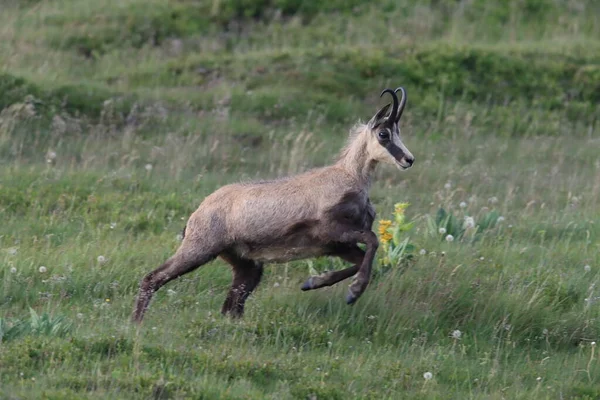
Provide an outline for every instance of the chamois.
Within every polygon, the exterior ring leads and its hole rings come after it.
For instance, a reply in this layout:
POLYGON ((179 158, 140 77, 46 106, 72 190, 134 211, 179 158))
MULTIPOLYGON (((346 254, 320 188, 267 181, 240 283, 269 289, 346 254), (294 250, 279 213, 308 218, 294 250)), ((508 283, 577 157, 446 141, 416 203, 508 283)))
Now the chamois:
POLYGON ((393 99, 392 109, 388 103, 376 113, 368 123, 355 126, 347 144, 334 164, 289 177, 268 181, 229 184, 208 195, 187 222, 182 243, 174 255, 158 268, 146 275, 141 282, 132 320, 140 323, 153 294, 166 283, 220 257, 233 267, 233 282, 220 312, 236 317, 243 316, 245 301, 260 282, 264 263, 276 263, 321 256, 336 256, 354 265, 345 269, 310 277, 302 286, 301 290, 311 290, 332 285, 356 274, 346 298, 348 304, 354 303, 366 289, 370 279, 372 265, 378 245, 378 238, 372 230, 375 212, 368 196, 373 172, 379 161, 395 165, 402 170, 408 169, 414 162, 413 156, 400 139, 399 121, 407 101, 405 90, 401 86, 395 90, 385 89, 381 94, 389 93, 393 99), (362 250, 356 243, 366 244, 366 250, 362 250), (397 94, 398 90, 403 94, 399 102, 397 94))

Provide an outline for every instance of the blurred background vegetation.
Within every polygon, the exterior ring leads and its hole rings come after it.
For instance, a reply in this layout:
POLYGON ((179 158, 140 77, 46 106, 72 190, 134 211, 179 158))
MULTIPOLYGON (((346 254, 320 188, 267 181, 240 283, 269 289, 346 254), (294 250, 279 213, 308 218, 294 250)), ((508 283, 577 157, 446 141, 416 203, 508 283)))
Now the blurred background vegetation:
POLYGON ((378 398, 600 398, 598 353, 591 344, 600 338, 599 275, 600 173, 598 123, 600 109, 600 2, 593 0, 328 0, 3 0, 0 9, 0 395, 7 398, 378 398), (390 257, 378 264, 374 281, 356 307, 343 304, 344 285, 305 294, 298 287, 310 272, 342 267, 341 262, 323 259, 269 267, 260 290, 248 301, 246 320, 236 323, 216 317, 231 276, 221 260, 175 282, 158 293, 141 331, 132 330, 128 320, 139 279, 173 252, 186 219, 208 193, 229 182, 286 175, 331 162, 355 122, 368 120, 381 105, 380 90, 401 85, 408 91, 408 104, 401 125, 405 143, 416 157, 415 167, 402 174, 386 166, 378 169, 371 196, 381 218, 393 220, 394 203, 409 202, 403 250, 412 249, 411 258, 390 257), (462 225, 467 216, 487 224, 476 235, 462 225), (456 239, 447 243, 437 230, 442 227, 456 239))

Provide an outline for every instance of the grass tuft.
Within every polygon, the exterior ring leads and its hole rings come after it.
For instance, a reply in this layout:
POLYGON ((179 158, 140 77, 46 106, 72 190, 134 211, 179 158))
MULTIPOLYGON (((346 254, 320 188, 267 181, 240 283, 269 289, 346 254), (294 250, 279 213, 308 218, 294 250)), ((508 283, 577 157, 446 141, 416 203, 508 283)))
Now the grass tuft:
POLYGON ((36 0, 4 2, 0 19, 0 260, 0 398, 229 398, 233 399, 352 398, 590 399, 599 397, 600 295, 598 121, 600 99, 598 2, 587 0, 564 2, 538 0, 502 1, 345 1, 247 0, 242 1, 36 0), (368 120, 381 105, 380 90, 404 85, 409 99, 401 124, 403 141, 416 157, 415 166, 405 173, 380 165, 369 195, 381 221, 375 226, 382 242, 369 288, 353 308, 345 304, 346 283, 305 293, 298 289, 310 274, 347 266, 338 259, 323 258, 267 267, 260 286, 248 301, 245 318, 235 322, 218 314, 231 280, 231 270, 220 259, 159 289, 141 328, 129 323, 140 279, 171 256, 179 244, 186 220, 205 196, 226 183, 291 175, 333 161, 356 120, 368 120))

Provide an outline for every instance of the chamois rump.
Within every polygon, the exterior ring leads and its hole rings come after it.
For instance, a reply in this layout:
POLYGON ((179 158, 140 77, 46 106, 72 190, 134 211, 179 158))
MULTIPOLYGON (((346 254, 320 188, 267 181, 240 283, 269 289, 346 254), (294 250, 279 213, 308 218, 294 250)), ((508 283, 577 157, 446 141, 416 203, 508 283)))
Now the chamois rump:
POLYGON ((132 320, 141 322, 153 294, 166 283, 220 257, 233 267, 233 282, 220 312, 236 317, 243 316, 245 301, 260 282, 264 263, 276 263, 321 256, 335 256, 353 264, 348 268, 311 277, 302 285, 301 290, 311 290, 332 285, 356 274, 346 298, 348 304, 354 303, 366 289, 370 279, 372 265, 378 245, 378 238, 372 230, 375 211, 369 199, 369 190, 374 169, 379 162, 395 165, 402 170, 408 169, 414 162, 414 157, 402 142, 398 125, 407 101, 405 90, 401 86, 395 90, 385 89, 380 96, 389 93, 394 103, 383 106, 367 123, 355 125, 347 144, 334 164, 289 177, 268 181, 229 184, 208 195, 187 222, 182 243, 174 255, 158 268, 142 278, 132 320), (359 248, 358 243, 366 244, 366 251, 359 248), (402 96, 398 99, 398 90, 402 96))

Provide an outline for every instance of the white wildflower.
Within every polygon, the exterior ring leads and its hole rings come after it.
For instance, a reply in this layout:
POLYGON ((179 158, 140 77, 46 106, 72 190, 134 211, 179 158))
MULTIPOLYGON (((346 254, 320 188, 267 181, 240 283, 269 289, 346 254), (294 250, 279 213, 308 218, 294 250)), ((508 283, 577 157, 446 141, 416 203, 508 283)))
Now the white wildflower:
POLYGON ((591 266, 589 265, 585 265, 584 268, 584 270, 586 273, 591 271, 591 266))
POLYGON ((76 316, 78 319, 83 319, 84 315, 83 313, 77 313, 76 316))
POLYGON ((445 240, 448 242, 453 242, 454 238, 452 234, 451 236, 450 234, 446 236, 445 240))
POLYGON ((14 274, 15 272, 16 274, 17 270, 15 267, 11 267, 10 272, 14 274))
POLYGON ((110 229, 115 229, 117 225, 115 222, 111 222, 110 225, 110 229))
POLYGON ((39 268, 39 272, 41 273, 45 273, 47 272, 47 268, 44 266, 40 266, 39 268))
POLYGON ((591 344, 592 347, 596 346, 596 342, 594 341, 592 341, 591 344))
POLYGON ((46 155, 46 160, 48 164, 50 164, 54 162, 57 156, 56 152, 52 151, 49 151, 46 155))
POLYGON ((463 203, 462 201, 459 205, 460 208, 465 208, 467 207, 467 203, 463 201, 463 203))
POLYGON ((427 251, 425 249, 421 249, 419 252, 420 255, 426 255, 427 251))
POLYGON ((542 330, 542 334, 546 336, 547 336, 549 332, 547 328, 545 328, 542 330))
POLYGON ((486 259, 483 257, 484 256, 480 257, 480 261, 484 261, 486 259))
POLYGON ((176 241, 182 241, 184 237, 182 237, 184 236, 180 233, 176 235, 176 241))
POLYGON ((174 296, 176 293, 177 292, 172 289, 168 289, 167 291, 167 295, 170 296, 174 296))
POLYGON ((279 282, 275 282, 273 285, 273 287, 277 288, 278 286, 279 288, 280 284, 279 282))
POLYGON ((443 235, 444 234, 446 233, 446 229, 442 227, 440 228, 439 229, 439 233, 443 235))
POLYGON ((500 216, 497 218, 497 222, 500 223, 504 222, 505 221, 505 217, 504 216, 500 216))
POLYGON ((454 330, 451 335, 453 339, 457 339, 457 340, 461 338, 462 334, 463 333, 459 330, 454 330))
POLYGON ((433 374, 432 373, 428 371, 423 374, 424 379, 427 380, 427 381, 432 379, 433 378, 433 374))
POLYGON ((451 183, 449 182, 447 182, 444 186, 445 189, 450 189, 451 187, 451 183))
POLYGON ((153 169, 153 165, 148 163, 148 164, 145 165, 145 170, 149 172, 153 169))
POLYGON ((104 264, 106 262, 106 258, 102 255, 99 255, 97 258, 97 262, 100 264, 104 264))
POLYGON ((489 198, 488 201, 491 204, 496 204, 498 202, 498 198, 494 196, 494 197, 489 198))
POLYGON ((465 223, 464 223, 466 228, 468 229, 476 227, 475 226, 475 221, 473 217, 468 216, 466 217, 465 218, 465 223))
POLYGON ((542 380, 542 378, 540 377, 538 377, 536 378, 537 382, 541 382, 542 380))

